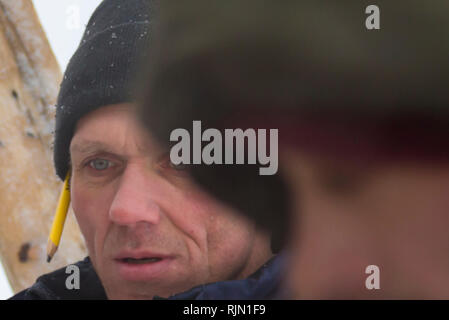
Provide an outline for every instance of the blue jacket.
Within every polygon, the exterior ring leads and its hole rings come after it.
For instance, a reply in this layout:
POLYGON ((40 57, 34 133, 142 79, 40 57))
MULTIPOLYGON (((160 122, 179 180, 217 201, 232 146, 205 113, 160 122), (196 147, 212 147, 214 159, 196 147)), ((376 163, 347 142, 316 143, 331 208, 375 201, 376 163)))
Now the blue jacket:
MULTIPOLYGON (((224 281, 201 285, 179 294, 169 297, 169 299, 180 300, 184 299, 201 300, 223 300, 270 299, 276 298, 280 283, 281 267, 283 260, 281 256, 275 256, 260 268, 252 275, 245 279, 224 281)), ((34 284, 29 288, 18 293, 10 299, 13 300, 100 300, 107 299, 104 289, 93 267, 89 257, 76 263, 80 270, 80 277, 82 281, 79 289, 75 290, 68 290, 64 284, 68 276, 65 272, 66 268, 62 268, 38 278, 34 284)), ((163 299, 156 296, 155 299, 163 299)))

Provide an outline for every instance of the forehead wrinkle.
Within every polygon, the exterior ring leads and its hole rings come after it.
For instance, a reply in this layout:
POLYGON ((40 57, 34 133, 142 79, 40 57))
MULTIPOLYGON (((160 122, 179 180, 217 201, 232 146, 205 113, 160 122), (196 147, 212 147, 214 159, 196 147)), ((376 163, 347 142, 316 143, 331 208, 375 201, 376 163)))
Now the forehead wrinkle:
POLYGON ((143 154, 148 155, 152 154, 154 150, 151 149, 153 149, 150 144, 149 144, 143 139, 137 139, 134 141, 134 145, 139 153, 143 154))
POLYGON ((111 127, 113 138, 111 135, 107 135, 107 139, 91 137, 83 131, 83 134, 72 140, 72 143, 70 147, 70 153, 75 152, 78 154, 91 154, 97 152, 105 152, 118 155, 130 155, 140 156, 144 155, 153 157, 159 155, 159 153, 155 144, 150 135, 140 126, 132 115, 126 113, 111 123, 111 121, 107 122, 111 127))
POLYGON ((100 151, 115 153, 115 152, 114 148, 110 146, 110 145, 100 141, 88 140, 83 139, 81 142, 77 142, 71 145, 70 150, 72 154, 75 151, 82 154, 95 152, 100 151))
POLYGON ((122 144, 119 148, 122 150, 128 150, 129 153, 137 155, 148 154, 149 150, 149 147, 146 140, 145 141, 146 136, 142 135, 142 133, 136 125, 134 120, 136 119, 132 118, 128 120, 127 118, 124 126, 123 133, 120 138, 122 144))

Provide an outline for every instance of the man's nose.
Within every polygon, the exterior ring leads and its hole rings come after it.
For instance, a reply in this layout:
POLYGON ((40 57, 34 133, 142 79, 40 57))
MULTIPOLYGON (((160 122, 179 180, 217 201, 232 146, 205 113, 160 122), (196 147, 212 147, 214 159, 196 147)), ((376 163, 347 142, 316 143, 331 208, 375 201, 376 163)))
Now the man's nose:
POLYGON ((154 190, 156 182, 151 180, 158 178, 143 168, 131 167, 127 167, 123 173, 109 211, 109 216, 110 220, 119 225, 132 225, 141 222, 156 224, 160 223, 161 213, 161 209, 157 202, 154 190))

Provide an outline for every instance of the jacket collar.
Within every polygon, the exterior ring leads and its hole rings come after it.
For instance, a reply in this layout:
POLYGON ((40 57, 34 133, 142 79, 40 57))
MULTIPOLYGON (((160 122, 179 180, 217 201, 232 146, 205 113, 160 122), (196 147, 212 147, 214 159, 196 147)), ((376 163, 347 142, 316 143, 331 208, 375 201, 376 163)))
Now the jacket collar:
MULTIPOLYGON (((249 300, 247 299, 256 300, 273 299, 277 297, 281 280, 281 271, 285 261, 283 254, 279 254, 272 258, 254 273, 246 279, 222 281, 198 286, 191 289, 185 292, 174 295, 168 298, 172 300, 249 300)), ((154 299, 164 299, 156 296, 154 299)))

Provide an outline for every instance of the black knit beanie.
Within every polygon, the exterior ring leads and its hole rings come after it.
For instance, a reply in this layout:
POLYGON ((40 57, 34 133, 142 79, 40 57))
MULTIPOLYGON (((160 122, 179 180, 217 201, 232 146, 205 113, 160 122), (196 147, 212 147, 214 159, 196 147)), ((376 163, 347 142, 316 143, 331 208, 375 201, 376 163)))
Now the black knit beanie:
POLYGON ((98 7, 90 18, 79 46, 69 63, 64 75, 57 101, 54 152, 54 162, 57 175, 63 180, 68 170, 70 157, 69 148, 77 121, 86 114, 103 106, 126 102, 131 102, 134 95, 133 82, 140 60, 144 59, 151 28, 158 10, 159 2, 151 0, 104 0, 98 7))

